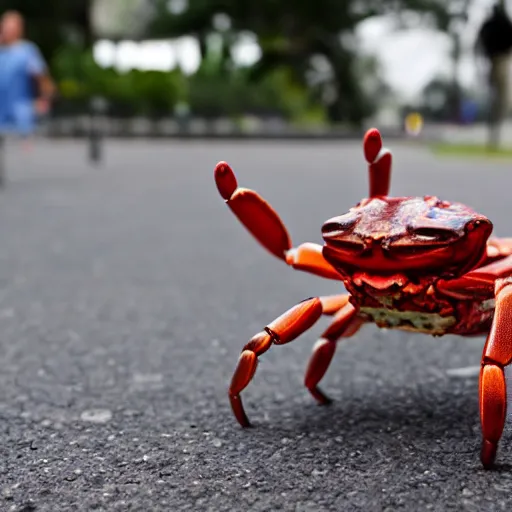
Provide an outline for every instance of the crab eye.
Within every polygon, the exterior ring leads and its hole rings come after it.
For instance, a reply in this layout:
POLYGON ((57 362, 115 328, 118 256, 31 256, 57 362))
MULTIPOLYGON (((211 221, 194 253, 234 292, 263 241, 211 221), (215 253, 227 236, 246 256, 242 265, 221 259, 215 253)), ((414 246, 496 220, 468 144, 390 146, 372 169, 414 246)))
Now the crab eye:
POLYGON ((356 224, 357 220, 357 216, 350 212, 347 214, 330 219, 323 224, 322 231, 323 235, 327 236, 332 237, 343 234, 345 231, 349 230, 356 224))

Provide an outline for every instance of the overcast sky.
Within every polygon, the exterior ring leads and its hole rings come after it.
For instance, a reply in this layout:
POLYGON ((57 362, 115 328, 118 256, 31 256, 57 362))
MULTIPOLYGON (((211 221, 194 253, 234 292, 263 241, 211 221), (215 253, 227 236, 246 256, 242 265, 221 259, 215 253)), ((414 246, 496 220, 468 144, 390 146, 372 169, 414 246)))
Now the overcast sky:
MULTIPOLYGON (((378 18, 368 20, 361 25, 358 31, 363 49, 377 55, 382 65, 385 79, 396 91, 407 97, 411 97, 418 93, 436 74, 451 74, 450 54, 451 44, 447 36, 438 32, 419 27, 406 31, 397 32, 392 26, 391 20, 378 18)), ((464 31, 462 39, 465 55, 461 62, 459 76, 462 82, 468 85, 475 84, 481 84, 484 78, 482 65, 476 63, 473 52, 473 48, 477 33, 480 26, 491 10, 494 0, 472 0, 472 4, 468 13, 469 19, 464 31)), ((511 2, 507 2, 509 12, 512 12, 510 6, 511 2)))

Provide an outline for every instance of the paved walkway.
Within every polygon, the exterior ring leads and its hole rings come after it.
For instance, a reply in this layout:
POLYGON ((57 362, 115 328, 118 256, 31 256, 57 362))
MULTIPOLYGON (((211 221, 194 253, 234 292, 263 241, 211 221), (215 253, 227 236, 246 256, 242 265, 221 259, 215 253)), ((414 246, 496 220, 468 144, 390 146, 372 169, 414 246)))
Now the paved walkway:
MULTIPOLYGON (((92 169, 85 164, 86 149, 80 142, 38 143, 29 155, 8 144, 9 182, 0 199, 0 509, 16 511, 183 511, 261 510, 322 511, 510 510, 512 499, 512 439, 507 429, 498 460, 507 464, 500 472, 482 472, 479 463, 478 385, 474 367, 478 365, 484 339, 433 338, 381 331, 371 325, 341 345, 323 385, 336 401, 330 408, 319 408, 303 387, 303 374, 313 343, 327 322, 323 321, 294 343, 267 352, 245 397, 248 411, 257 428, 243 432, 231 416, 226 389, 242 346, 268 322, 305 297, 339 291, 339 285, 290 270, 262 250, 235 220, 218 195, 211 174, 216 161, 226 159, 236 168, 241 185, 257 189, 283 214, 295 241, 321 241, 320 226, 327 218, 344 212, 367 193, 366 171, 358 143, 277 143, 111 142, 104 168, 92 169)), ((396 145, 393 194, 433 194, 466 202, 494 219, 498 235, 510 234, 512 175, 509 165, 440 160, 409 145, 396 145)))

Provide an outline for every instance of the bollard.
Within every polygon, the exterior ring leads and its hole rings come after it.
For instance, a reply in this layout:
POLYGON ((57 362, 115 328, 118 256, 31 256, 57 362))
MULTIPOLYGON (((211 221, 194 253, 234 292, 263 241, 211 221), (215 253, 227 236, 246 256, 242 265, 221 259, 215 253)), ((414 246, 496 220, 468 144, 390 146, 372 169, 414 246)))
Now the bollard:
POLYGON ((94 165, 99 165, 103 159, 103 141, 102 124, 103 116, 107 109, 107 103, 104 98, 96 97, 90 101, 90 116, 89 139, 89 160, 94 165))
POLYGON ((186 135, 189 129, 190 113, 190 107, 185 103, 181 102, 176 105, 174 111, 174 115, 178 125, 178 130, 181 135, 186 135))
POLYGON ((6 174, 5 165, 6 167, 5 158, 5 137, 4 135, 0 133, 0 188, 4 188, 5 186, 5 172, 6 174))

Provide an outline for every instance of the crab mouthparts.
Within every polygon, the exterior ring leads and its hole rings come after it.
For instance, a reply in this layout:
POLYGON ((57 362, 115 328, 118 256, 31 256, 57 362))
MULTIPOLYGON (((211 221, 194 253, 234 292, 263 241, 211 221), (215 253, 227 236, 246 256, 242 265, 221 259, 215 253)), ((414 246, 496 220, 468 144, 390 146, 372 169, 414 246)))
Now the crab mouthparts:
POLYGON ((357 272, 352 279, 356 286, 361 286, 366 285, 379 292, 384 292, 389 291, 392 289, 401 289, 408 284, 409 280, 404 274, 398 273, 391 275, 371 275, 364 272, 357 272))

